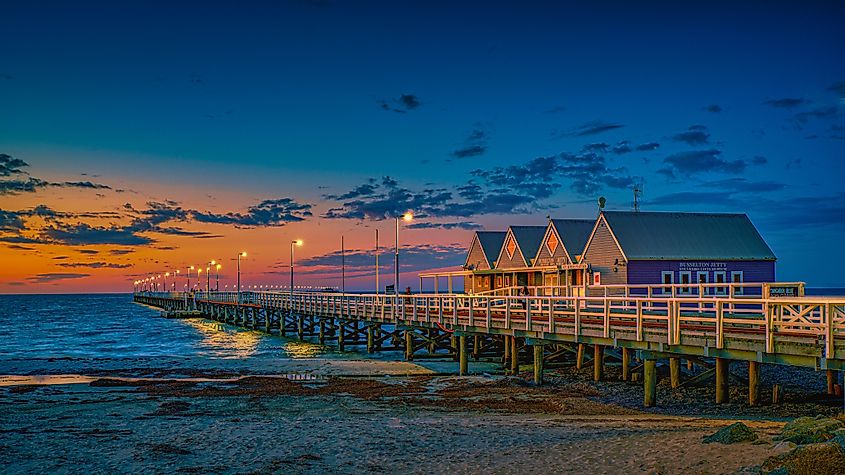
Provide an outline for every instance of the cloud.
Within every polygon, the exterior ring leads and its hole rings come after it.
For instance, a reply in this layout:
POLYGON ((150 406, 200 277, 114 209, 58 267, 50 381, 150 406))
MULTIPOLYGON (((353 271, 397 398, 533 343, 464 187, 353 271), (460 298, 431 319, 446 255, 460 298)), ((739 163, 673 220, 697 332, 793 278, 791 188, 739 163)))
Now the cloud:
POLYGON ((29 251, 36 250, 33 248, 19 245, 15 244, 11 244, 7 245, 8 249, 25 251, 29 251))
POLYGON ((828 90, 832 91, 838 94, 841 98, 845 98, 845 81, 838 81, 838 82, 831 84, 828 88, 828 90))
POLYGON ((0 209, 0 231, 11 232, 17 232, 25 229, 25 224, 19 212, 7 211, 0 209))
POLYGON ((189 214, 194 220, 205 223, 232 224, 238 227, 248 227, 281 226, 287 223, 301 221, 313 215, 311 211, 312 205, 299 203, 291 198, 280 198, 278 199, 264 200, 258 204, 247 208, 247 213, 232 212, 221 214, 206 212, 193 211, 189 214))
POLYGON ((768 159, 766 157, 762 156, 754 156, 751 163, 755 165, 763 165, 768 163, 768 159))
MULTIPOLYGON (((345 250, 344 256, 340 250, 299 260, 297 274, 324 275, 335 275, 340 274, 343 262, 348 276, 353 272, 358 276, 375 275, 375 249, 370 249, 345 250)), ((466 250, 464 246, 459 244, 441 245, 422 244, 402 246, 400 250, 400 267, 403 272, 412 271, 419 271, 436 268, 459 266, 465 262, 466 250)), ((380 268, 382 272, 393 268, 393 261, 389 255, 391 248, 381 248, 380 268)), ((281 263, 278 267, 286 267, 287 263, 281 263)))
POLYGON ((650 205, 658 206, 667 205, 673 206, 688 205, 716 205, 732 207, 736 206, 740 203, 728 193, 720 192, 679 192, 675 193, 669 193, 646 201, 650 205))
POLYGON ((50 186, 63 187, 77 188, 94 189, 106 189, 111 190, 112 188, 107 185, 95 183, 88 181, 80 181, 78 182, 68 182, 50 183, 50 186))
POLYGON ((580 125, 568 132, 554 134, 562 137, 565 136, 576 136, 576 137, 593 135, 624 127, 623 124, 604 122, 606 121, 591 121, 580 125))
POLYGON ((61 280, 76 279, 82 278, 90 276, 90 274, 78 273, 41 273, 27 278, 26 280, 33 284, 49 283, 61 280))
POLYGON ((34 192, 49 185, 49 183, 39 179, 31 177, 24 180, 6 180, 0 181, 0 195, 16 195, 22 193, 34 192))
POLYGON ((98 250, 88 249, 81 249, 77 251, 82 254, 92 255, 97 254, 100 252, 98 250))
POLYGON ((450 153, 452 156, 459 159, 473 157, 482 155, 486 152, 488 136, 486 132, 479 128, 477 128, 472 130, 464 142, 464 146, 450 153))
POLYGON ((413 223, 405 227, 411 229, 461 229, 470 230, 481 229, 484 227, 479 224, 471 222, 438 223, 426 222, 419 223, 413 223))
POLYGON ((719 113, 723 111, 723 109, 720 105, 716 104, 711 104, 709 105, 704 107, 703 109, 708 112, 715 113, 719 113))
POLYGON ((133 249, 113 249, 108 251, 110 255, 117 256, 125 255, 131 253, 135 252, 134 251, 133 249))
POLYGON ((15 174, 23 174, 26 173, 20 169, 30 166, 26 162, 20 159, 16 158, 4 153, 0 153, 0 176, 5 177, 15 174))
POLYGON ((781 108, 790 109, 804 105, 806 105, 811 102, 803 98, 786 98, 774 99, 764 101, 764 104, 777 108, 781 108))
POLYGON ((721 158, 721 151, 714 149, 676 153, 668 156, 663 161, 669 167, 658 171, 669 176, 674 176, 674 171, 687 176, 701 173, 717 172, 730 173, 741 173, 747 166, 747 162, 740 160, 728 161, 721 158))
POLYGON ((585 145, 581 148, 582 153, 586 152, 587 153, 604 153, 608 151, 609 147, 608 143, 601 142, 593 143, 585 145))
POLYGON ((333 219, 338 218, 380 220, 400 216, 409 210, 413 210, 420 217, 439 215, 442 207, 452 199, 452 193, 442 189, 425 189, 421 191, 415 191, 402 187, 392 177, 384 176, 380 183, 376 183, 371 179, 367 182, 376 188, 373 193, 343 202, 341 207, 331 208, 322 217, 333 219))
POLYGON ((672 137, 675 141, 684 142, 691 146, 703 145, 707 144, 710 136, 705 126, 699 125, 693 125, 686 131, 677 134, 672 137))
POLYGON ((68 245, 87 245, 104 244, 127 245, 143 245, 153 243, 152 239, 136 234, 137 230, 129 226, 122 227, 118 226, 97 227, 84 223, 47 227, 40 232, 40 239, 44 241, 68 245))
POLYGON ((660 144, 655 142, 651 142, 647 143, 641 144, 636 147, 636 151, 651 151, 655 150, 660 147, 660 144))
POLYGON ((339 195, 323 195, 323 197, 327 199, 344 200, 352 199, 364 196, 372 196, 376 191, 378 187, 376 180, 371 178, 369 182, 358 186, 346 193, 339 195))
POLYGON ((100 262, 78 263, 62 263, 56 264, 61 267, 72 268, 77 268, 82 267, 96 269, 104 268, 117 269, 129 268, 132 264, 126 264, 110 263, 99 261, 100 262))
POLYGON ((728 179, 704 182, 698 185, 699 187, 716 188, 728 193, 760 193, 780 191, 785 188, 786 184, 770 181, 751 181, 744 178, 730 178, 728 179))
POLYGON ((839 113, 838 109, 832 105, 828 107, 822 107, 802 112, 796 113, 793 117, 794 123, 799 127, 805 124, 811 119, 830 119, 838 117, 839 113))
POLYGON ((618 155, 629 153, 633 151, 629 141, 620 141, 613 147, 612 152, 618 155))
POLYGON ((377 103, 383 110, 399 113, 404 113, 417 109, 423 104, 415 94, 402 94, 397 98, 376 101, 377 103))

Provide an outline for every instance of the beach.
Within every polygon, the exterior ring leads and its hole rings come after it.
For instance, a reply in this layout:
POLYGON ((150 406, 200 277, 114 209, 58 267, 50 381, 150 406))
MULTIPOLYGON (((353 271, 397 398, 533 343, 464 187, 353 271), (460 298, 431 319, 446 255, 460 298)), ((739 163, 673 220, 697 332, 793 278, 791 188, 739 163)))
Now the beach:
POLYGON ((0 465, 5 473, 534 473, 756 473, 768 458, 791 450, 791 445, 773 440, 787 421, 798 416, 841 413, 838 403, 817 395, 824 391, 822 373, 768 366, 761 371, 764 385, 776 380, 788 386, 784 403, 751 408, 745 404, 742 385, 734 385, 730 404, 713 405, 710 385, 672 389, 665 378, 659 384, 657 408, 642 409, 642 383, 621 382, 618 368, 609 364, 603 382, 592 382, 590 369, 565 365, 547 370, 544 386, 533 386, 528 364, 518 376, 504 376, 497 361, 470 362, 470 377, 454 377, 458 364, 450 359, 404 362, 396 352, 371 355, 328 348, 199 320, 167 320, 147 307, 120 303, 117 310, 132 313, 120 328, 97 329, 106 321, 89 312, 88 324, 68 325, 66 332, 35 327, 28 333, 32 348, 11 348, 8 339, 0 363, 0 465), (703 437, 740 420, 756 431, 759 440, 728 445, 703 443, 703 437), (81 330, 96 342, 108 330, 115 343, 66 349, 81 330), (169 332, 170 348, 147 339, 169 332), (133 336, 134 345, 121 344, 121 333, 133 336))

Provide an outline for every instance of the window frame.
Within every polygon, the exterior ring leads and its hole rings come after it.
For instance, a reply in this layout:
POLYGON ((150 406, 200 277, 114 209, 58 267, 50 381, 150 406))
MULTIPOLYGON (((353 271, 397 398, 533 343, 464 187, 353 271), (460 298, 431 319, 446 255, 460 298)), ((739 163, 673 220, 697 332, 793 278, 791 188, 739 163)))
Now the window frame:
POLYGON ((693 284, 692 281, 692 271, 679 271, 679 284, 687 287, 680 287, 678 290, 678 294, 687 295, 691 294, 691 288, 693 284), (683 276, 687 276, 687 281, 685 284, 683 276))
POLYGON ((668 287, 662 287, 662 294, 672 294, 673 287, 671 287, 674 283, 674 271, 661 271, 661 284, 666 285, 671 285, 668 287), (669 282, 666 282, 665 276, 669 276, 669 282))
MULTIPOLYGON (((733 284, 740 283, 744 283, 744 271, 740 270, 734 270, 730 272, 730 283, 733 284), (738 275, 739 277, 739 281, 735 281, 734 277, 738 275)), ((744 287, 735 287, 734 290, 734 295, 744 295, 744 287)))
MULTIPOLYGON (((727 284, 727 279, 728 277, 726 271, 714 271, 714 284, 724 283, 727 284), (722 282, 718 282, 718 276, 721 275, 723 279, 722 282)), ((727 295, 727 287, 714 287, 715 295, 727 295)))

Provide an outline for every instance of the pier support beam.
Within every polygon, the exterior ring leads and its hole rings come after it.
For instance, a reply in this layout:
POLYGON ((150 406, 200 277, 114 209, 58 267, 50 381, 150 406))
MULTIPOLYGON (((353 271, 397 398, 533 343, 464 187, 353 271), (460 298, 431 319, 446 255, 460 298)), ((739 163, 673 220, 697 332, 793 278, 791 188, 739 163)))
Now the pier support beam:
POLYGON ((670 375, 670 379, 672 389, 679 387, 681 378, 680 359, 676 357, 669 357, 670 375))
POLYGON ((728 380, 729 372, 729 360, 725 358, 716 358, 716 404, 729 403, 729 384, 728 380))
POLYGON ((514 335, 511 339, 511 374, 515 375, 518 374, 519 370, 518 349, 519 350, 517 343, 517 339, 514 335))
POLYGON ((535 343, 533 346, 534 373, 534 383, 537 385, 543 385, 543 345, 535 343))
POLYGON ((367 325, 366 329, 367 341, 367 352, 371 354, 375 352, 374 341, 374 329, 373 325, 367 325))
POLYGON ((657 376, 656 365, 656 360, 652 359, 646 359, 643 364, 644 372, 644 400, 643 405, 646 407, 653 407, 656 402, 657 376))
POLYGON ((325 343, 325 320, 321 319, 320 318, 319 324, 319 328, 318 341, 320 345, 324 345, 325 343))
POLYGON ((598 382, 602 380, 604 367, 604 346, 596 344, 593 348, 594 373, 593 375, 594 381, 598 382))
POLYGON ((510 344, 511 340, 509 336, 503 336, 503 346, 504 346, 502 359, 503 367, 506 374, 509 368, 510 352, 510 344))
POLYGON ((467 344, 465 335, 461 335, 458 337, 459 367, 459 375, 464 376, 468 374, 468 365, 467 344))
POLYGON ((630 381, 630 350, 624 346, 621 350, 622 352, 622 381, 630 381))
POLYGON ((577 348, 576 359, 576 369, 580 370, 583 366, 584 346, 584 344, 578 344, 577 348))
POLYGON ((759 363, 755 361, 748 361, 748 403, 751 406, 755 406, 759 404, 759 363))
POLYGON ((338 347, 340 351, 345 351, 345 333, 344 322, 341 320, 336 320, 338 335, 337 334, 338 347))
POLYGON ((405 346, 405 361, 413 361, 413 333, 411 330, 407 330, 404 332, 405 346))
POLYGON ((827 388, 827 395, 834 395, 835 393, 834 385, 835 385, 837 379, 834 370, 828 369, 826 370, 827 388))

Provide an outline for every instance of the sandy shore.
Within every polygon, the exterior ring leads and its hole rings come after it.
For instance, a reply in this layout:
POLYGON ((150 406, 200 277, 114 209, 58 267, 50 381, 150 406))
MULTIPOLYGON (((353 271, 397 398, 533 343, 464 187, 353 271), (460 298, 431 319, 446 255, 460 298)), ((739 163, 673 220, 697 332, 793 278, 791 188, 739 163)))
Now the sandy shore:
POLYGON ((768 420, 747 421, 761 436, 762 442, 728 445, 704 444, 701 438, 734 421, 722 419, 650 414, 602 400, 602 390, 578 380, 535 388, 518 378, 486 377, 456 378, 423 374, 370 378, 342 378, 317 374, 310 382, 292 381, 282 377, 251 376, 211 382, 222 374, 193 374, 194 381, 162 378, 124 379, 119 374, 67 384, 11 385, 0 388, 0 461, 5 473, 120 473, 133 472, 166 473, 578 473, 721 473, 750 472, 768 457, 787 449, 770 441, 784 423, 768 420))

